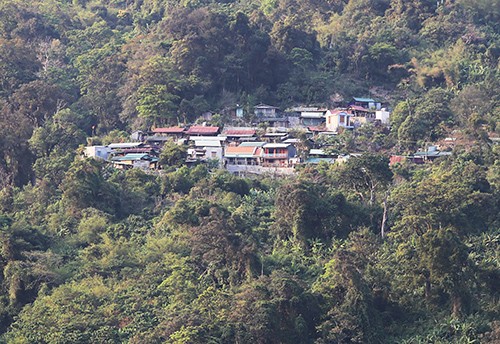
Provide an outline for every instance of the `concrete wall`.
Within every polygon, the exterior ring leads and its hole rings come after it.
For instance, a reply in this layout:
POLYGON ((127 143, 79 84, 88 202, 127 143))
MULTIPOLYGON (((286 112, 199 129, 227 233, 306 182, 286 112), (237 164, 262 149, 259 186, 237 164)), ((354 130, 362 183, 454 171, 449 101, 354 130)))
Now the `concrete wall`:
POLYGON ((241 165, 226 165, 226 169, 230 172, 234 174, 243 175, 252 175, 250 174, 259 175, 267 174, 272 175, 291 175, 295 173, 295 168, 287 168, 265 167, 261 166, 241 165))

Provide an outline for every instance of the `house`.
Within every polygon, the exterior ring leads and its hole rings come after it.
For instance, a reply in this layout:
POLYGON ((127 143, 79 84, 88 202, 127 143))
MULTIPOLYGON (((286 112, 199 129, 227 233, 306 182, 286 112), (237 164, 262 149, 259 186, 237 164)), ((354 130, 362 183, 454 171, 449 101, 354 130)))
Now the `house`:
POLYGON ((381 103, 377 102, 374 100, 370 98, 353 97, 349 103, 350 106, 358 106, 362 107, 366 109, 380 109, 381 107, 381 103))
POLYGON ((190 138, 189 136, 189 141, 194 143, 195 146, 199 146, 201 144, 205 142, 220 142, 219 146, 223 146, 226 141, 227 141, 227 137, 223 136, 191 136, 190 138))
POLYGON ((203 113, 202 113, 200 117, 205 121, 210 121, 212 120, 215 113, 211 111, 207 111, 203 113))
POLYGON ((184 127, 174 126, 176 127, 168 127, 156 128, 152 130, 153 135, 164 136, 169 137, 177 140, 178 139, 183 137, 186 131, 184 127))
POLYGON ((107 160, 111 152, 111 149, 107 146, 86 146, 84 150, 84 156, 88 158, 92 158, 99 159, 107 160))
POLYGON ((280 143, 267 143, 261 148, 263 149, 261 157, 261 165, 265 167, 291 167, 295 163, 294 159, 296 155, 296 148, 290 144, 280 143))
POLYGON ((189 141, 194 141, 194 145, 193 149, 189 150, 188 153, 191 152, 191 157, 200 160, 218 160, 220 164, 222 164, 224 155, 224 142, 226 141, 226 137, 216 136, 192 136, 189 141))
POLYGON ((185 132, 185 128, 176 126, 174 127, 168 127, 156 128, 152 130, 151 135, 144 137, 144 141, 153 147, 162 148, 167 141, 172 140, 176 142, 184 136, 185 132))
MULTIPOLYGON (((231 146, 226 148, 224 156, 224 163, 226 168, 228 168, 228 165, 234 165, 255 166, 260 164, 260 156, 262 152, 262 146, 254 145, 241 145, 239 146, 231 146)), ((228 170, 231 170, 230 166, 228 170)))
POLYGON ((256 130, 252 128, 225 128, 222 133, 222 135, 226 137, 229 142, 233 142, 252 141, 256 140, 256 130))
POLYGON ((326 109, 319 108, 315 107, 296 107, 291 110, 298 113, 300 120, 300 124, 304 126, 319 126, 323 124, 325 120, 326 109))
POLYGON ((147 145, 141 142, 131 142, 127 143, 112 143, 107 146, 110 150, 108 157, 108 161, 112 157, 123 156, 129 154, 147 154, 151 155, 156 156, 158 155, 159 151, 158 147, 147 145))
POLYGON ((141 142, 130 142, 126 143, 112 143, 107 146, 111 151, 112 152, 118 152, 123 150, 124 149, 139 148, 144 146, 145 145, 141 142))
POLYGON ((276 143, 277 142, 281 142, 286 139, 288 138, 288 133, 282 132, 266 132, 265 134, 260 137, 265 141, 270 143, 272 142, 276 143))
POLYGON ((127 154, 127 150, 129 153, 131 149, 137 150, 136 149, 147 147, 144 143, 140 142, 129 142, 127 143, 112 143, 107 146, 110 150, 110 152, 108 158, 108 160, 110 156, 114 156, 123 155, 127 154))
POLYGON ((326 127, 322 126, 311 126, 307 127, 307 128, 309 136, 315 136, 324 131, 327 130, 326 127))
POLYGON ((267 125, 265 126, 276 128, 289 128, 290 126, 290 122, 288 117, 260 117, 262 118, 258 118, 258 123, 263 123, 267 125))
POLYGON ((214 136, 218 135, 220 131, 220 127, 206 126, 200 126, 194 125, 189 128, 186 132, 187 135, 194 136, 214 136))
POLYGON ((279 115, 280 109, 277 107, 272 106, 264 104, 260 104, 254 107, 254 114, 259 118, 275 118, 279 115))
POLYGON ((389 125, 390 123, 390 112, 388 111, 384 108, 381 109, 376 111, 375 114, 375 118, 380 121, 383 125, 389 125))
POLYGON ((261 147, 267 143, 265 142, 259 141, 257 142, 244 142, 239 145, 241 147, 261 147))
POLYGON ((436 146, 432 146, 428 147, 427 151, 419 151, 408 157, 409 160, 417 164, 422 164, 427 162, 431 162, 437 159, 438 158, 446 156, 451 156, 453 152, 443 152, 438 150, 436 146))
POLYGON ((358 127, 366 123, 375 121, 375 112, 371 110, 365 108, 361 106, 355 105, 349 105, 346 111, 352 114, 351 121, 350 119, 351 123, 354 127, 358 127))
POLYGON ((138 153, 147 154, 154 156, 158 156, 159 154, 159 149, 156 148, 148 145, 144 145, 144 146, 133 148, 127 148, 121 149, 119 153, 114 155, 122 155, 138 153))
POLYGON ((243 118, 244 116, 244 111, 243 107, 242 107, 238 105, 237 105, 235 109, 235 114, 236 118, 243 118))
POLYGON ((144 141, 144 139, 147 135, 146 133, 140 130, 135 130, 137 131, 132 132, 130 136, 130 139, 133 141, 144 141))
POLYGON ((334 163, 336 155, 334 154, 328 153, 326 152, 322 149, 310 149, 309 153, 309 157, 305 160, 304 164, 318 164, 321 162, 334 163))
POLYGON ((137 168, 145 170, 152 169, 156 169, 158 166, 158 158, 148 155, 150 154, 136 153, 130 153, 123 156, 117 156, 112 158, 111 162, 115 168, 122 169, 126 169, 137 168))
POLYGON ((350 129, 355 128, 351 122, 352 115, 346 111, 338 109, 334 110, 328 110, 326 113, 326 130, 333 132, 338 132, 339 127, 350 129))
POLYGON ((150 136, 146 136, 145 139, 144 139, 147 144, 157 148, 160 149, 164 146, 165 142, 172 140, 173 140, 173 138, 168 136, 162 135, 154 135, 150 136))

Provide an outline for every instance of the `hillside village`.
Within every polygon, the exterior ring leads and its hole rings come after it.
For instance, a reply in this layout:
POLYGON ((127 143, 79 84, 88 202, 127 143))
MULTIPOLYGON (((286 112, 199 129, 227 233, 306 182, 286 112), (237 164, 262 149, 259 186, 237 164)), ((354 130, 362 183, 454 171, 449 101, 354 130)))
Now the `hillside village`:
POLYGON ((500 344, 500 0, 32 0, 0 0, 0 344, 40 343, 197 344, 500 344))
MULTIPOLYGON (((341 153, 336 151, 328 142, 328 138, 334 137, 345 131, 354 131, 367 124, 389 129, 390 125, 390 110, 371 98, 353 97, 346 106, 330 109, 310 106, 294 107, 283 111, 277 107, 264 104, 255 105, 251 115, 246 117, 241 107, 236 107, 229 112, 229 125, 217 126, 209 124, 215 115, 209 111, 200 117, 201 124, 155 128, 148 131, 136 131, 130 134, 130 142, 114 142, 107 145, 94 145, 85 147, 84 156, 101 159, 120 169, 138 168, 144 170, 160 170, 166 167, 161 164, 159 157, 163 147, 168 142, 178 144, 186 149, 185 165, 190 166, 205 163, 217 168, 225 169, 233 174, 243 176, 265 174, 285 175, 294 173, 297 166, 310 164, 344 162, 352 156, 362 154, 359 150, 341 153), (246 126, 233 126, 233 123, 245 123, 245 116, 251 123, 246 126)), ((407 159, 416 163, 423 163, 452 153, 438 151, 436 146, 430 146, 425 150, 409 155, 391 155, 391 164, 407 159)))

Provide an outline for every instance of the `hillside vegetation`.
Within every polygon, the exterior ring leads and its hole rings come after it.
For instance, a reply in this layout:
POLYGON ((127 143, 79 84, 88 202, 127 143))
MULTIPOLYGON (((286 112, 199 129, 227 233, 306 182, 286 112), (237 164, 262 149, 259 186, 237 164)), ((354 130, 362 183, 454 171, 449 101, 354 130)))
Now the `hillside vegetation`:
POLYGON ((500 2, 496 0, 242 0, 238 1, 186 0, 0 0, 0 342, 15 343, 497 343, 500 339, 500 165, 498 139, 500 118, 500 2), (353 96, 372 96, 392 107, 390 130, 368 127, 339 135, 328 143, 339 151, 361 151, 366 153, 343 164, 303 165, 293 177, 240 178, 205 165, 166 164, 160 173, 114 169, 104 162, 81 158, 82 145, 125 141, 131 131, 195 122, 204 111, 223 112, 239 103, 248 113, 260 102, 285 108, 300 105, 329 106, 353 96), (422 166, 405 162, 389 166, 389 154, 412 151, 452 135, 461 137, 450 156, 422 166))

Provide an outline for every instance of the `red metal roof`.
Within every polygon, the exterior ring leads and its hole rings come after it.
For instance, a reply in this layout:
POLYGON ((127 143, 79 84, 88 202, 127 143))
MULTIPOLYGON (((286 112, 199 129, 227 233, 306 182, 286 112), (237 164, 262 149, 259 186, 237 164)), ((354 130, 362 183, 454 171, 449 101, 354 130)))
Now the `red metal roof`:
POLYGON ((312 132, 321 132, 326 130, 325 127, 315 126, 308 126, 310 127, 306 127, 312 132))
POLYGON ((219 127, 203 126, 193 126, 189 128, 189 129, 186 133, 191 135, 202 134, 200 135, 217 134, 219 131, 219 127))
POLYGON ((332 114, 336 114, 343 113, 341 112, 347 113, 346 110, 342 109, 333 109, 335 110, 330 110, 330 113, 332 114))
POLYGON ((392 165, 398 163, 404 162, 407 159, 403 156, 399 156, 393 155, 390 158, 390 163, 388 164, 392 165))
POLYGON ((243 136, 254 135, 256 134, 256 130, 252 129, 229 129, 223 132, 227 136, 243 136))
POLYGON ((355 105, 351 105, 350 107, 349 105, 349 109, 355 110, 358 111, 366 112, 370 112, 371 111, 361 106, 355 105))
POLYGON ((226 147, 226 152, 224 152, 228 155, 234 155, 238 154, 247 155, 254 155, 254 153, 256 149, 256 147, 244 147, 238 146, 236 147, 232 146, 228 146, 230 147, 226 147))
POLYGON ((167 127, 163 128, 157 128, 152 131, 155 133, 165 133, 167 134, 182 133, 186 130, 184 128, 180 127, 167 127))

